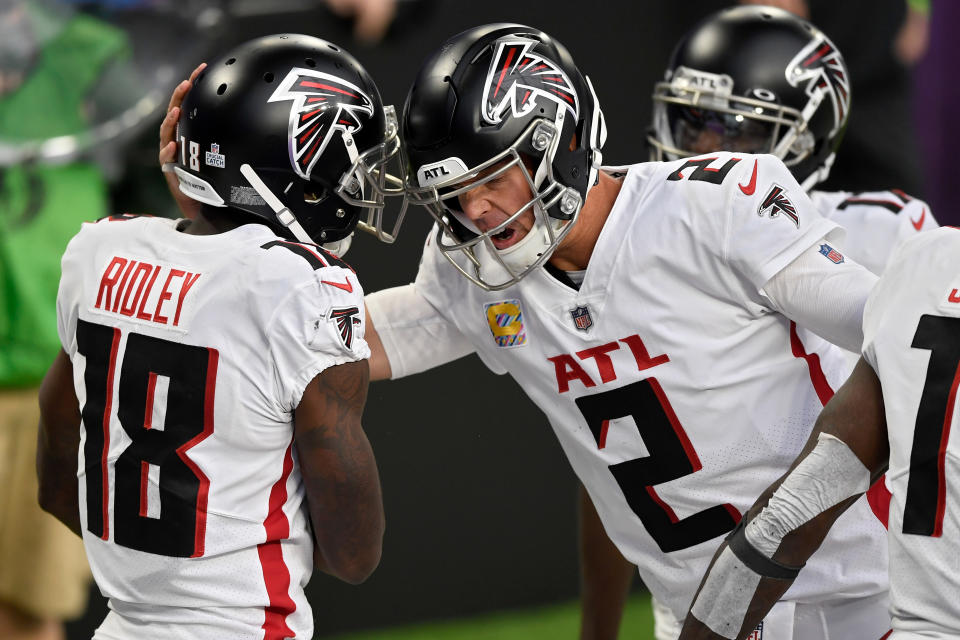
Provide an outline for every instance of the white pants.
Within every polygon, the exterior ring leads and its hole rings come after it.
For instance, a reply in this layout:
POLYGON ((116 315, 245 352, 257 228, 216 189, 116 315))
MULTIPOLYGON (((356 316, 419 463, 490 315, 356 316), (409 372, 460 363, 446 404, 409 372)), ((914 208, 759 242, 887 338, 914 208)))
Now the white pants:
MULTIPOLYGON (((870 597, 813 604, 806 604, 789 601, 780 601, 775 604, 750 640, 878 640, 891 629, 888 594, 882 593, 870 597)), ((671 611, 652 598, 655 623, 654 632, 656 640, 677 640, 683 622, 675 619, 671 611)))

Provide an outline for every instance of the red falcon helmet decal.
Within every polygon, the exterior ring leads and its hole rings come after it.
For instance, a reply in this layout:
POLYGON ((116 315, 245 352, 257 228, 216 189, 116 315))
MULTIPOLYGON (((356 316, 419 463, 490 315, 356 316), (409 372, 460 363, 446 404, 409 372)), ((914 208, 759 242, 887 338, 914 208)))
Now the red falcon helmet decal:
POLYGON ((534 109, 539 98, 545 98, 568 110, 576 120, 579 113, 578 97, 569 78, 554 62, 531 52, 538 43, 532 40, 510 36, 494 42, 494 52, 484 87, 482 113, 484 120, 490 124, 500 123, 509 106, 514 117, 523 117, 534 109))
POLYGON ((311 69, 293 68, 281 82, 267 102, 292 100, 288 130, 288 145, 291 162, 297 174, 308 180, 313 167, 323 153, 332 135, 336 132, 351 134, 362 129, 365 118, 374 116, 373 102, 359 87, 338 77, 311 69))
POLYGON ((834 134, 844 121, 849 110, 850 102, 849 80, 842 58, 834 45, 825 37, 820 37, 811 42, 799 52, 787 66, 785 71, 787 81, 793 86, 799 86, 802 82, 807 81, 806 93, 812 100, 821 92, 826 94, 832 103, 835 119, 830 135, 834 134))

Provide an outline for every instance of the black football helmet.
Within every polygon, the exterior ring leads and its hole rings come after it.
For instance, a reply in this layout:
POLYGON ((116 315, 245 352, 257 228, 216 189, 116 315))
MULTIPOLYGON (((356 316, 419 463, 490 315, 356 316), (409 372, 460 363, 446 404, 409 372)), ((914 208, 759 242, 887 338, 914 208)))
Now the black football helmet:
POLYGON ((508 287, 547 260, 576 219, 590 188, 597 182, 605 131, 602 113, 590 81, 579 71, 565 47, 542 31, 525 25, 500 23, 480 26, 463 32, 446 41, 421 68, 407 96, 402 118, 402 137, 407 167, 405 190, 412 201, 426 206, 439 224, 438 245, 448 259, 470 280, 489 291, 508 287), (482 233, 461 213, 458 197, 516 166, 522 169, 534 197, 499 226, 482 233), (499 251, 490 239, 531 208, 535 218, 534 227, 515 245, 499 251), (501 267, 506 275, 483 272, 481 261, 501 267), (453 257, 465 253, 470 263, 462 266, 453 257), (496 170, 476 180, 477 175, 492 167, 496 170), (475 180, 464 187, 464 180, 475 180))
POLYGON ((266 36, 246 42, 210 64, 198 77, 183 103, 177 131, 180 156, 174 169, 183 193, 208 205, 238 209, 262 218, 299 241, 322 244, 336 253, 343 254, 358 223, 387 241, 393 241, 401 220, 388 232, 382 228, 385 195, 402 195, 402 180, 388 177, 386 166, 399 150, 396 119, 391 107, 384 107, 374 81, 355 58, 338 46, 308 35, 287 34, 266 36))
POLYGON ((761 6, 741 6, 722 10, 702 21, 680 41, 673 53, 663 82, 657 84, 654 91, 654 120, 649 138, 653 159, 671 159, 721 150, 774 154, 783 160, 803 187, 808 190, 827 177, 848 120, 851 99, 849 73, 840 52, 825 34, 809 23, 781 9, 761 6))

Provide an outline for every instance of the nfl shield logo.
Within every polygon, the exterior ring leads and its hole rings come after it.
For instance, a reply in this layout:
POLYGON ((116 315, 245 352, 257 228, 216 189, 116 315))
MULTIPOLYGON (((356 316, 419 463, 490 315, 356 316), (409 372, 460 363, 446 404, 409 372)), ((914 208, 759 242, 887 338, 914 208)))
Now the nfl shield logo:
POLYGON ((762 640, 763 636, 763 622, 761 621, 753 632, 748 636, 747 635, 747 640, 762 640))
POLYGON ((832 262, 836 264, 840 264, 844 262, 844 256, 838 251, 829 245, 827 244, 821 244, 819 250, 819 252, 832 262))
POLYGON ((578 306, 570 312, 575 325, 578 330, 585 331, 589 330, 593 324, 589 309, 587 306, 578 306))

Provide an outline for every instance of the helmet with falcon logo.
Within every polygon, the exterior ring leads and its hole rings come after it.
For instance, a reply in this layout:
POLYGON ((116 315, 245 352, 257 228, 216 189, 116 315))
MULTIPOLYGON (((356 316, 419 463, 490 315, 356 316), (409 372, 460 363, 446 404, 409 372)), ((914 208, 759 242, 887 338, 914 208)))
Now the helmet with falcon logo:
POLYGON ((402 118, 402 138, 407 162, 406 189, 411 200, 427 207, 439 224, 438 246, 454 266, 473 282, 486 289, 506 288, 546 261, 575 221, 590 189, 597 182, 605 131, 602 113, 589 79, 580 72, 566 48, 541 30, 518 24, 496 23, 473 28, 450 38, 423 64, 407 96, 402 118), (464 216, 459 203, 466 193, 498 178, 515 166, 523 170, 533 198, 494 229, 481 231, 464 216), (532 229, 520 241, 506 249, 497 249, 492 239, 529 210, 535 215, 532 229), (487 277, 480 263, 495 262, 494 277, 487 277), (455 257, 466 253, 468 266, 455 257))
POLYGON ((706 18, 683 38, 673 52, 664 79, 654 89, 654 120, 649 137, 654 159, 673 159, 721 150, 772 154, 781 158, 804 188, 809 189, 826 179, 847 124, 851 100, 849 71, 838 49, 825 34, 810 23, 779 8, 764 6, 740 6, 724 9, 706 18))
POLYGON ((334 44, 306 35, 288 34, 268 36, 249 41, 208 65, 184 100, 177 131, 179 157, 175 169, 183 193, 209 206, 233 208, 261 218, 296 241, 322 244, 336 253, 343 253, 357 224, 392 242, 399 224, 388 231, 382 227, 385 196, 402 194, 400 180, 387 174, 387 165, 399 149, 396 120, 391 107, 384 107, 374 81, 355 58, 334 44))

